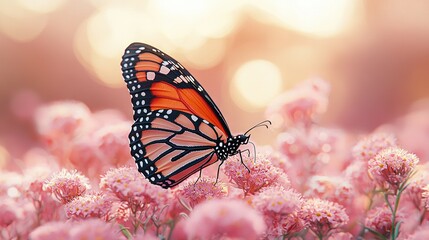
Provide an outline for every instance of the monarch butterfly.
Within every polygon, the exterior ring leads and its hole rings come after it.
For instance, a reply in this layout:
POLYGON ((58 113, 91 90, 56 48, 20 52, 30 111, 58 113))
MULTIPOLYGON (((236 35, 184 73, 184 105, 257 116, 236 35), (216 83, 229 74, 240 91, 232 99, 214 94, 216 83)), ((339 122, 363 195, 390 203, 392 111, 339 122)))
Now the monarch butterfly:
POLYGON ((233 136, 222 114, 214 102, 203 88, 191 74, 176 60, 154 47, 143 43, 132 43, 126 49, 121 61, 122 74, 131 95, 134 122, 129 135, 131 154, 135 161, 138 169, 151 183, 166 188, 175 186, 193 174, 218 161, 222 164, 229 156, 241 154, 240 145, 248 143, 250 135, 246 134, 252 129, 259 126, 267 126, 265 121, 251 128, 244 134, 233 136))

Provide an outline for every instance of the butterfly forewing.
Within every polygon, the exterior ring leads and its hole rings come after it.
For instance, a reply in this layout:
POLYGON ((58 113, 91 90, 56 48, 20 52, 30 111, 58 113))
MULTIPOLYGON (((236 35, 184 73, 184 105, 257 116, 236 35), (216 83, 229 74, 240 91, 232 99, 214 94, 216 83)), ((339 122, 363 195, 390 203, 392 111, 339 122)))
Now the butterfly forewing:
POLYGON ((232 135, 223 116, 211 98, 194 77, 177 61, 161 51, 149 45, 141 43, 132 43, 125 51, 121 64, 124 78, 132 98, 134 120, 146 116, 149 112, 160 109, 172 109, 193 114, 212 123, 220 129, 227 135, 232 135))

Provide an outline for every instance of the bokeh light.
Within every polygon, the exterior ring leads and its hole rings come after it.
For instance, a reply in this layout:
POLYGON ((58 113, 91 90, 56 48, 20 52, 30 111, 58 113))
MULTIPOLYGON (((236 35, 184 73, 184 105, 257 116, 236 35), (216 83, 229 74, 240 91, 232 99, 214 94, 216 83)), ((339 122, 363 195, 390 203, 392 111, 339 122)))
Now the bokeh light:
MULTIPOLYGON (((13 156, 19 149, 19 145, 8 143, 24 139, 25 144, 31 145, 33 140, 30 120, 34 109, 40 104, 56 100, 69 99, 84 101, 92 109, 118 109, 129 116, 132 112, 119 66, 124 49, 132 42, 144 42, 157 47, 181 62, 207 90, 225 116, 231 129, 238 129, 242 126, 251 126, 265 118, 264 111, 271 99, 306 79, 317 76, 332 83, 332 93, 328 112, 321 121, 353 129, 357 131, 373 129, 404 114, 414 101, 428 96, 429 60, 429 49, 426 43, 429 38, 427 4, 423 1, 405 3, 399 1, 315 0, 300 0, 234 1, 220 0, 158 1, 154 0, 106 1, 97 0, 83 1, 49 0, 18 0, 14 1, 0 1, 0 49, 2 53, 0 69, 0 104, 3 110, 3 116, 0 120, 0 144, 4 144, 13 156)), ((255 132, 253 136, 263 143, 273 143, 273 137, 255 132)))
POLYGON ((266 60, 256 59, 245 63, 238 68, 235 74, 230 88, 231 90, 231 94, 233 98, 239 106, 248 111, 256 111, 260 108, 264 107, 282 90, 282 77, 279 69, 272 63, 266 60))
POLYGON ((281 25, 286 28, 288 28, 319 37, 327 37, 335 35, 344 30, 345 26, 351 22, 356 7, 358 2, 354 0, 303 0, 299 1, 287 0, 274 0, 270 1, 267 1, 262 4, 258 1, 254 1, 255 7, 254 11, 261 11, 261 13, 256 15, 256 16, 263 21, 273 22, 281 25))

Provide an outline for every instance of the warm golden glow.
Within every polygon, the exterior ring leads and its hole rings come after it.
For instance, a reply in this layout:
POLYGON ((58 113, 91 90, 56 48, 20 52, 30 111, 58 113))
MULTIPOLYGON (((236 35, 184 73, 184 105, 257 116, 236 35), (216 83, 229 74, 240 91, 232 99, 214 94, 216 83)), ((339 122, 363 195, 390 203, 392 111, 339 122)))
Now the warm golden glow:
POLYGON ((240 66, 234 74, 233 81, 230 88, 232 97, 241 108, 251 111, 259 110, 257 108, 265 107, 282 89, 282 80, 280 71, 277 66, 270 62, 265 60, 258 59, 247 62, 240 66))
POLYGON ((42 31, 45 27, 47 22, 47 16, 41 15, 19 5, 18 2, 12 1, 0 1, 0 32, 4 34, 8 37, 16 41, 23 42, 27 42, 32 40, 36 38, 42 31))
POLYGON ((265 1, 263 5, 258 1, 253 2, 257 8, 253 9, 260 14, 255 16, 264 21, 274 22, 288 28, 312 35, 323 37, 332 36, 344 30, 344 28, 350 21, 354 14, 353 13, 354 7, 357 5, 356 0, 301 0, 297 1, 293 0, 273 0, 269 1, 265 1), (261 12, 257 10, 263 10, 261 12))

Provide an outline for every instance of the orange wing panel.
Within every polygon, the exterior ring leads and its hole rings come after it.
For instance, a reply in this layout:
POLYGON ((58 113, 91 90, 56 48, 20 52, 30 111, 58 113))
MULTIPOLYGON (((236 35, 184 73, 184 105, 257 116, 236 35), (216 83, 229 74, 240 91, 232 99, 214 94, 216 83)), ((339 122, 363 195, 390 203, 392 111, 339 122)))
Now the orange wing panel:
POLYGON ((151 110, 166 109, 171 109, 178 110, 193 114, 198 116, 208 121, 216 126, 224 133, 224 137, 226 137, 226 131, 223 127, 215 112, 211 108, 203 98, 196 90, 192 89, 181 89, 177 88, 170 84, 163 82, 157 82, 152 84, 151 91, 155 99, 151 103, 151 110))
POLYGON ((155 62, 149 61, 139 61, 135 66, 135 70, 140 71, 159 71, 160 69, 160 64, 155 62))
POLYGON ((138 56, 141 61, 151 61, 155 62, 160 63, 163 61, 160 57, 154 54, 149 52, 144 52, 146 53, 143 53, 138 56))

